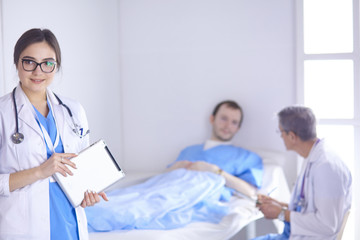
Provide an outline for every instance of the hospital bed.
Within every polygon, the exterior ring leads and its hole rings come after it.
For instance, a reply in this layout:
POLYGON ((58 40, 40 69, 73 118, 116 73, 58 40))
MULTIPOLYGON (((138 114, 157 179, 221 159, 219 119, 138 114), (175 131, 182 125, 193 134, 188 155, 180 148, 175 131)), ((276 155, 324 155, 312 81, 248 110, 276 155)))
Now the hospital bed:
MULTIPOLYGON (((230 201, 226 203, 231 211, 217 224, 206 222, 197 222, 191 223, 181 228, 166 230, 120 230, 108 232, 96 232, 89 235, 90 240, 137 240, 142 239, 153 240, 181 240, 196 239, 219 240, 230 239, 242 229, 248 225, 252 226, 251 229, 256 229, 255 220, 259 219, 263 217, 262 213, 255 207, 254 202, 244 198, 233 196, 230 201)), ((282 167, 285 157, 283 153, 272 151, 259 150, 255 151, 263 158, 264 168, 263 185, 259 192, 266 194, 275 188, 277 189, 271 193, 271 196, 282 201, 288 201, 290 196, 289 190, 285 176, 282 167)), ((143 182, 158 173, 127 173, 125 178, 121 180, 109 190, 126 187, 143 182)), ((277 220, 273 220, 275 225, 280 230, 283 224, 277 220)), ((250 237, 254 234, 250 232, 250 237)))

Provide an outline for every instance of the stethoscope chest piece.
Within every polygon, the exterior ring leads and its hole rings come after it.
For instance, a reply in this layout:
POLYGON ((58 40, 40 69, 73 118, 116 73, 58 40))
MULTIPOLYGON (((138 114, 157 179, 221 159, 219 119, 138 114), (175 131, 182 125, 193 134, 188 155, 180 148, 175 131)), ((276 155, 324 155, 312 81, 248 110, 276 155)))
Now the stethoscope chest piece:
POLYGON ((11 137, 12 142, 16 144, 17 144, 21 143, 24 139, 24 135, 21 133, 18 132, 14 133, 11 137))
POLYGON ((18 144, 22 142, 24 140, 24 136, 23 134, 19 132, 18 121, 17 105, 16 104, 15 96, 16 86, 13 90, 12 95, 14 107, 15 113, 16 126, 16 130, 14 134, 12 136, 11 134, 11 139, 14 144, 18 144))

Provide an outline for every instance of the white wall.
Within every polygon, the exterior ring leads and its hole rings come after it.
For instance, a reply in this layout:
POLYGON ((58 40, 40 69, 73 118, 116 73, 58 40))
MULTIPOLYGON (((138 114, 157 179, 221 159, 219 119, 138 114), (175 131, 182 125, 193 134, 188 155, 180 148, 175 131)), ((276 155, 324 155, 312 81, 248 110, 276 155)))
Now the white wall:
POLYGON ((155 170, 165 166, 174 160, 181 149, 187 145, 201 142, 210 136, 210 128, 208 118, 215 104, 223 99, 234 99, 244 107, 245 119, 243 126, 234 142, 245 147, 284 150, 281 140, 275 133, 277 126, 274 114, 284 106, 293 103, 295 98, 294 59, 294 18, 292 1, 274 0, 270 1, 260 0, 245 1, 233 0, 222 1, 216 0, 201 0, 193 1, 139 0, 137 1, 120 1, 120 35, 122 92, 124 131, 124 155, 127 170, 155 170))
POLYGON ((4 71, 4 65, 3 60, 4 56, 3 51, 3 34, 2 29, 3 31, 2 10, 2 1, 0 0, 0 95, 2 96, 4 93, 4 88, 5 84, 4 77, 5 76, 4 71))
MULTIPOLYGON (((188 145, 202 142, 210 136, 209 116, 215 104, 223 99, 234 99, 244 107, 245 120, 238 136, 234 139, 235 143, 244 147, 270 149, 285 151, 279 136, 275 132, 277 125, 274 114, 283 107, 295 102, 294 43, 294 2, 285 0, 121 0, 88 0, 51 2, 42 0, 3 0, 2 5, 5 75, 0 84, 5 86, 5 92, 11 91, 17 80, 12 58, 14 44, 22 33, 31 27, 48 27, 57 35, 63 51, 63 70, 53 88, 58 92, 77 99, 83 104, 87 112, 92 132, 92 139, 104 138, 126 171, 159 171, 174 160, 181 149, 188 145)), ((295 177, 296 170, 289 161, 285 166, 290 183, 295 177)))

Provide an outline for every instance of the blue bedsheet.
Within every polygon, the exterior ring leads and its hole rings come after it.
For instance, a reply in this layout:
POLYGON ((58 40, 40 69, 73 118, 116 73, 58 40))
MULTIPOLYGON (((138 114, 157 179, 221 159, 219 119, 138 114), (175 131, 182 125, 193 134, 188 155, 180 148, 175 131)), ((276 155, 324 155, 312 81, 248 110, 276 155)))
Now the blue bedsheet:
POLYGON ((107 231, 127 229, 170 229, 182 227, 192 222, 203 221, 217 223, 227 214, 228 209, 223 203, 219 201, 225 182, 224 178, 213 173, 193 171, 182 169, 178 169, 173 171, 164 173, 153 177, 141 184, 118 190, 108 193, 109 198, 109 202, 102 201, 93 207, 86 208, 86 213, 88 220, 88 227, 90 232, 99 231, 107 231))

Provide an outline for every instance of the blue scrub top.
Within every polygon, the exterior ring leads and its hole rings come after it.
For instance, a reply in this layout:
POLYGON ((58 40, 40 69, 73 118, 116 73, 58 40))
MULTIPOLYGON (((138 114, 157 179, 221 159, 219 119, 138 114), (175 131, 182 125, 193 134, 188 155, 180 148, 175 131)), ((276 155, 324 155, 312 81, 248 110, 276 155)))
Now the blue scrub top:
MULTIPOLYGON (((60 187, 57 182, 50 182, 49 186, 50 208, 50 226, 51 240, 59 240, 70 239, 74 240, 79 239, 77 218, 76 215, 75 210, 60 187)), ((55 143, 57 131, 55 122, 50 105, 48 102, 49 112, 46 118, 34 107, 35 111, 37 115, 37 121, 41 129, 40 123, 48 133, 53 144, 55 143)), ((57 153, 64 153, 64 148, 61 139, 59 139, 59 144, 56 146, 55 151, 57 153)), ((48 160, 53 154, 46 144, 47 156, 48 160)))
MULTIPOLYGON (((205 161, 209 163, 214 164, 225 171, 249 183, 258 188, 262 187, 261 186, 263 173, 263 165, 261 157, 254 153, 248 150, 238 147, 231 145, 221 145, 205 150, 204 149, 204 144, 200 144, 196 145, 190 146, 181 151, 176 161, 187 160, 192 162, 199 161, 205 161)), ((222 200, 229 201, 234 190, 226 187, 222 194, 222 200)))

